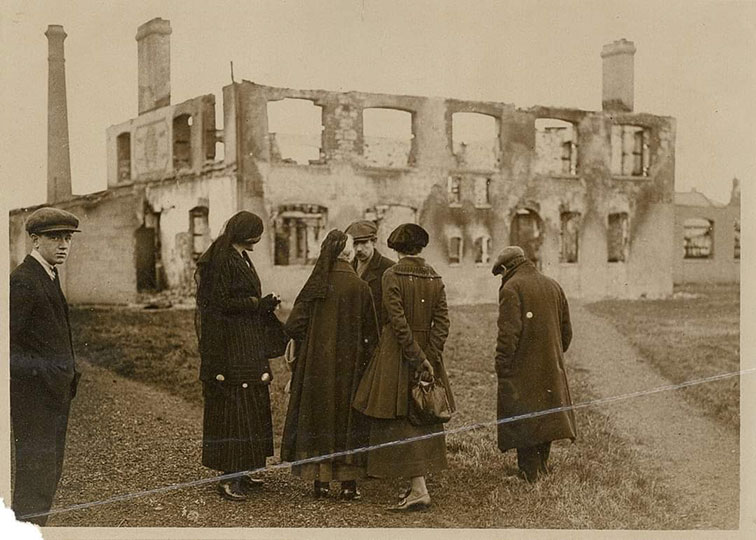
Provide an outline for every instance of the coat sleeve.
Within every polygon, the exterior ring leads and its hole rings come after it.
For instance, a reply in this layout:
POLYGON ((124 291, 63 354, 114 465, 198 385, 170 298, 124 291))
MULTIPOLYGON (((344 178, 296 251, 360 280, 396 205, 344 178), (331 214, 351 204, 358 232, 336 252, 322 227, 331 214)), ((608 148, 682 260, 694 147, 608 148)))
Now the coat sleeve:
POLYGON ((259 304, 259 298, 254 296, 240 297, 231 295, 232 286, 234 279, 240 279, 242 276, 235 276, 235 269, 233 265, 233 261, 229 258, 223 266, 217 277, 213 287, 212 304, 216 310, 222 313, 230 313, 257 312, 259 304))
POLYGON ((572 329, 569 308, 568 303, 563 291, 560 289, 561 301, 561 312, 560 316, 561 322, 561 330, 562 346, 563 352, 567 351, 571 343, 573 334, 572 333, 572 329))
POLYGON ((511 373, 512 365, 522 330, 521 307, 519 295, 514 291, 502 286, 499 293, 499 303, 498 334, 495 359, 495 369, 498 377, 505 377, 511 373))
POLYGON ((10 371, 12 377, 23 378, 33 376, 37 370, 43 367, 41 359, 20 348, 18 344, 23 341, 23 334, 31 323, 32 315, 36 301, 36 294, 31 288, 18 280, 11 279, 9 304, 10 314, 9 326, 10 334, 10 371))
POLYGON ((293 307, 291 312, 284 326, 284 330, 289 337, 300 344, 305 338, 311 314, 311 302, 296 302, 293 307))
POLYGON ((429 344, 436 361, 442 361, 442 355, 445 343, 449 333, 450 323, 444 283, 441 282, 439 294, 433 310, 432 319, 432 325, 429 337, 429 344))
POLYGON ((389 322, 403 352, 403 357, 415 368, 419 366, 426 358, 424 353, 415 340, 411 329, 407 321, 402 301, 400 288, 398 279, 395 272, 385 272, 382 280, 383 298, 383 303, 386 310, 389 322))

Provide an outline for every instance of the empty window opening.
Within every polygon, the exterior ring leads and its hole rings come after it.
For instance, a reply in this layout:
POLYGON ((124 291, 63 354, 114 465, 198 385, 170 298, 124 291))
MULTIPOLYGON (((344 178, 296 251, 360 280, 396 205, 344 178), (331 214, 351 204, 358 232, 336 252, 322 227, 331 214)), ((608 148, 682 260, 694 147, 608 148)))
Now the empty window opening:
POLYGON ((461 206, 461 185, 462 179, 458 176, 449 176, 448 179, 447 189, 448 195, 448 201, 450 206, 461 206))
POLYGON ((463 240, 461 235, 455 234, 448 238, 448 262, 453 265, 460 264, 462 260, 463 250, 463 240))
POLYGON ((535 169, 538 174, 556 174, 573 175, 577 174, 577 129, 575 125, 566 121, 555 119, 544 118, 535 120, 536 136, 536 162, 535 169))
POLYGON ((126 132, 117 136, 117 182, 128 182, 131 178, 131 140, 130 133, 126 132))
POLYGON ((476 207, 487 207, 491 206, 490 193, 491 178, 487 177, 476 177, 474 181, 474 203, 476 207))
POLYGON ((318 205, 302 204, 293 204, 279 207, 278 214, 274 217, 275 235, 275 247, 274 260, 276 265, 294 265, 313 264, 318 257, 320 243, 324 235, 327 217, 327 208, 318 205))
POLYGON ((413 134, 412 129, 412 116, 409 112, 391 109, 372 108, 363 110, 363 138, 364 142, 363 151, 364 160, 367 165, 383 167, 404 167, 408 166, 412 145, 413 134))
POLYGON ((734 226, 734 259, 739 260, 740 258, 740 221, 735 219, 734 226))
POLYGON ((452 114, 452 148, 458 167, 476 169, 498 169, 500 149, 499 136, 499 126, 496 118, 478 113, 467 113, 461 112, 452 114))
POLYGON ((198 206, 190 210, 189 214, 190 218, 190 232, 192 239, 192 256, 195 261, 205 252, 210 245, 211 241, 209 222, 209 210, 207 206, 198 206))
POLYGON ((483 235, 474 240, 474 244, 475 264, 488 264, 490 260, 490 255, 492 251, 492 241, 491 237, 487 235, 483 235))
POLYGON ((136 270, 137 292, 154 292, 160 290, 164 281, 161 277, 162 269, 160 235, 160 214, 154 211, 147 205, 144 210, 144 217, 143 224, 135 232, 136 270))
POLYGON ((574 263, 578 262, 579 226, 580 218, 580 214, 576 212, 562 212, 560 216, 561 225, 560 234, 560 262, 567 263, 574 263))
POLYGON ((542 236, 542 220, 536 211, 526 208, 522 208, 517 210, 512 220, 510 232, 510 244, 520 246, 524 251, 527 258, 536 265, 540 265, 540 248, 543 241, 542 236))
POLYGON ((616 175, 633 176, 648 176, 650 167, 650 131, 644 127, 629 125, 613 125, 612 129, 611 142, 612 162, 612 173, 616 175))
POLYGON ((707 259, 713 257, 713 240, 714 222, 703 218, 691 218, 684 221, 683 225, 684 247, 684 258, 689 259, 707 259))
POLYGON ((626 212, 609 214, 608 219, 607 244, 608 255, 607 262, 625 262, 627 259, 627 254, 629 242, 628 216, 626 212))
POLYGON ((173 165, 175 172, 184 169, 190 169, 192 165, 191 136, 193 120, 191 115, 187 114, 183 114, 173 118, 173 165))
POLYGON ((322 158, 321 152, 322 134, 322 109, 308 100, 289 98, 278 101, 271 101, 267 103, 268 128, 271 160, 289 163, 307 164, 320 162, 322 158))

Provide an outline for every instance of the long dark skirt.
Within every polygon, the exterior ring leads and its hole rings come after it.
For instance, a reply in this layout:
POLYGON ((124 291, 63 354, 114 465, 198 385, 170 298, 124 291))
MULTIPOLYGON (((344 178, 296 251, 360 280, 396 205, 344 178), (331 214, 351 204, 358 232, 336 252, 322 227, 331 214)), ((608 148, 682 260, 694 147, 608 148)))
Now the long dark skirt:
POLYGON ((245 389, 239 384, 232 385, 218 382, 204 382, 203 386, 204 404, 202 465, 223 472, 233 472, 263 468, 266 464, 266 458, 274 454, 272 424, 269 387, 265 385, 251 384, 245 389))
POLYGON ((443 424, 428 426, 414 426, 404 417, 394 419, 372 419, 370 434, 370 446, 393 442, 404 441, 425 435, 436 434, 428 438, 383 447, 367 452, 367 475, 378 478, 423 476, 447 468, 445 437, 443 424))

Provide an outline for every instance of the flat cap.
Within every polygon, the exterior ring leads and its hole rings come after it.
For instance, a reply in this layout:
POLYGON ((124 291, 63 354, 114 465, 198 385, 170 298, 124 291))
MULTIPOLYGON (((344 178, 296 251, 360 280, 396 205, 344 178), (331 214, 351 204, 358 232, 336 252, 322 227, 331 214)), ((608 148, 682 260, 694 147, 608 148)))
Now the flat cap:
POLYGON ((426 230, 417 224, 411 223, 406 223, 400 225, 392 231, 387 242, 388 247, 397 251, 404 252, 408 248, 423 248, 427 246, 429 241, 429 236, 426 230))
POLYGON ((377 227, 374 222, 367 220, 359 220, 361 221, 356 221, 349 225, 345 231, 345 233, 353 237, 354 241, 357 241, 373 239, 377 237, 377 227))
POLYGON ((81 232, 78 228, 79 220, 75 215, 67 211, 61 209, 50 207, 44 207, 36 210, 29 216, 26 222, 26 229, 29 234, 39 234, 57 232, 81 232))
POLYGON ((495 261, 492 268, 492 273, 495 275, 501 274, 505 267, 509 266, 513 263, 525 258, 524 250, 518 246, 507 246, 500 252, 495 261))

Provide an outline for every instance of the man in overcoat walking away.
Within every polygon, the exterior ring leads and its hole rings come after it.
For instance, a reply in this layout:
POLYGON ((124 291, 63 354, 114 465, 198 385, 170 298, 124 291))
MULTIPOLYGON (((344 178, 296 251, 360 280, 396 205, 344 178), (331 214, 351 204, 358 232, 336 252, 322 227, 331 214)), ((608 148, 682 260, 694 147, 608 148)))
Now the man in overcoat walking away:
POLYGON ((572 335, 568 304, 563 290, 556 281, 544 275, 528 260, 520 246, 509 246, 501 252, 492 268, 493 275, 502 275, 499 297, 498 335, 495 358, 495 368, 498 380, 498 446, 502 453, 512 448, 517 448, 518 467, 528 483, 536 481, 539 474, 546 473, 551 441, 561 439, 575 439, 576 435, 574 413, 571 409, 508 422, 513 417, 572 405, 565 371, 563 354, 569 347, 572 335))
POLYGON ((377 227, 374 222, 367 220, 361 220, 351 223, 344 232, 353 237, 355 258, 352 264, 359 277, 369 285, 378 320, 379 332, 387 321, 386 312, 382 298, 382 279, 385 271, 396 263, 384 256, 376 249, 377 235, 377 227))
POLYGON ((58 266, 67 260, 74 232, 78 232, 79 218, 65 210, 45 207, 34 211, 27 220, 26 229, 32 240, 33 250, 10 275, 10 389, 11 415, 15 453, 15 484, 12 505, 17 517, 44 526, 51 508, 62 470, 66 434, 71 400, 75 394, 79 375, 76 370, 67 302, 60 285, 58 266))

